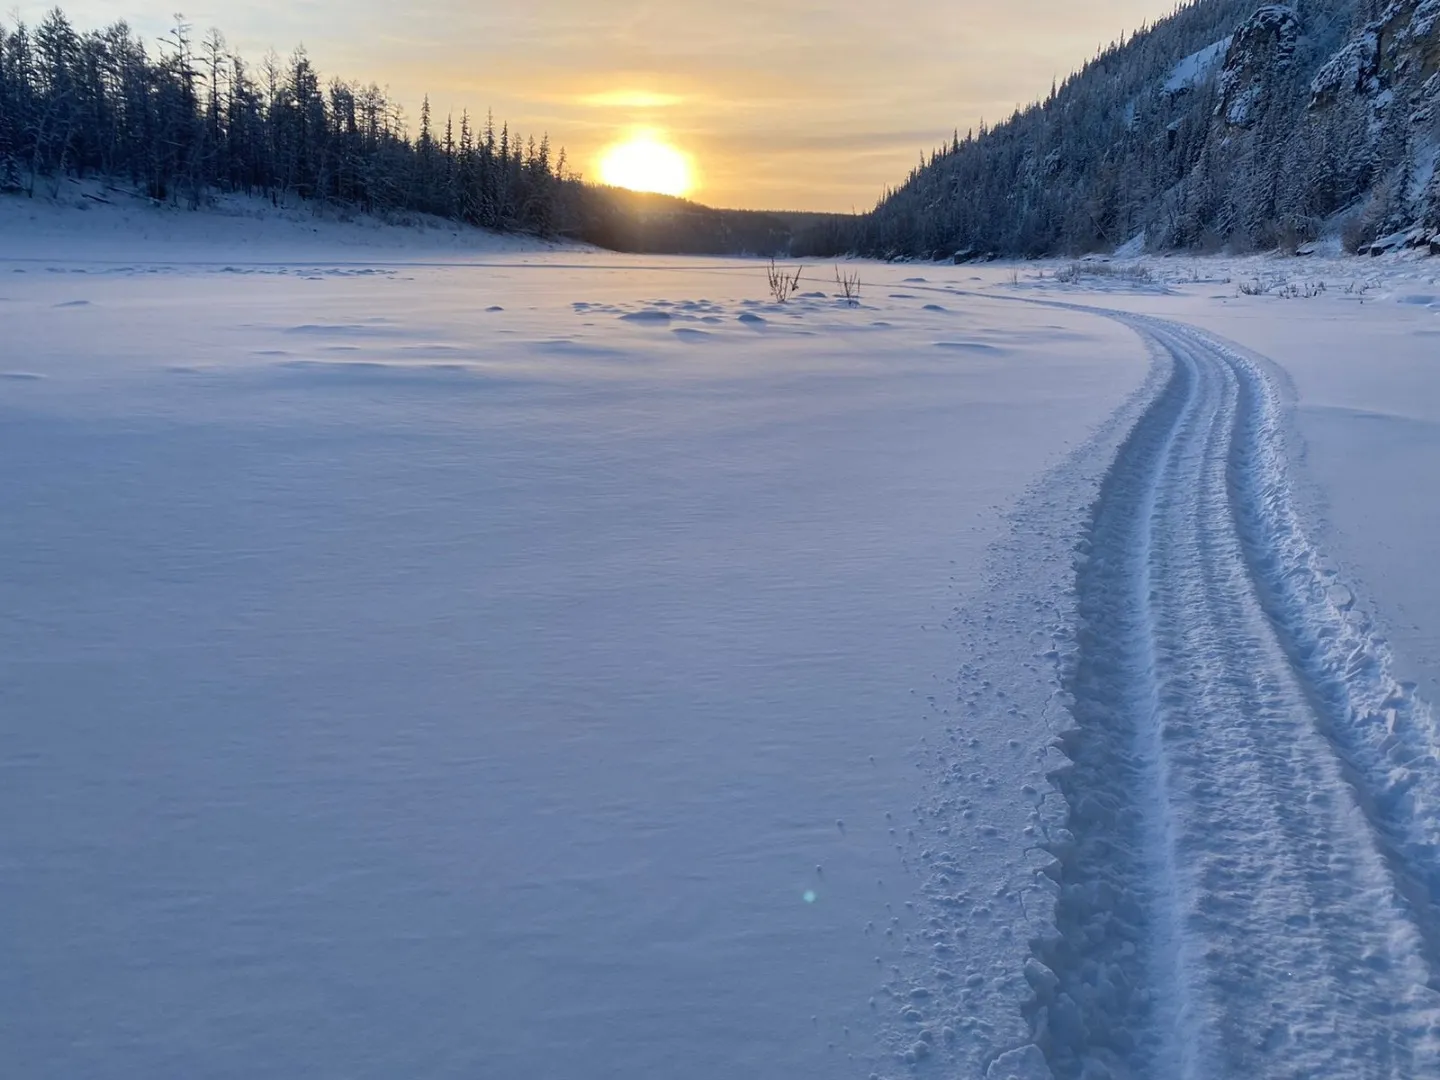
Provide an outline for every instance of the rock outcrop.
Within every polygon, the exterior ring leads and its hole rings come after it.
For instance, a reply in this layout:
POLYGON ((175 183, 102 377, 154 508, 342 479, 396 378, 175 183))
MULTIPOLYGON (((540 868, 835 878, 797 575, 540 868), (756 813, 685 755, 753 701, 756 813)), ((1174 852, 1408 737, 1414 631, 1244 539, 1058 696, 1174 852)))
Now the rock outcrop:
POLYGON ((1440 89, 1440 0, 1394 0, 1322 66, 1311 81, 1309 110, 1316 125, 1345 129, 1364 142, 1375 163, 1375 185, 1365 211, 1369 218, 1368 232, 1381 234, 1361 247, 1372 254, 1405 246, 1434 250, 1440 243, 1440 89))
POLYGON ((1291 65, 1301 36, 1301 20, 1294 8, 1280 5, 1266 5, 1258 10, 1236 30, 1231 40, 1219 78, 1220 101, 1215 112, 1231 127, 1248 127, 1274 90, 1276 82, 1291 65))

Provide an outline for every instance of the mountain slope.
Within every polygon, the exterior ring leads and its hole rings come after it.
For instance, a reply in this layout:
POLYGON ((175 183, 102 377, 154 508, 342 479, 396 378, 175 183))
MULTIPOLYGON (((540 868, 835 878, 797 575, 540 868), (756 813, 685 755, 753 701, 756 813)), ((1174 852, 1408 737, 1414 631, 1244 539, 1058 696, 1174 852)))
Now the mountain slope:
POLYGON ((1107 50, 1049 96, 994 128, 951 143, 847 229, 809 237, 813 249, 846 248, 883 256, 948 257, 955 252, 1035 255, 1112 249, 1142 233, 1151 249, 1257 249, 1295 245, 1331 230, 1343 231, 1352 250, 1384 236, 1384 246, 1425 242, 1440 229, 1440 192, 1434 168, 1440 134, 1440 0, 1311 0, 1255 7, 1254 0, 1201 0, 1107 50))

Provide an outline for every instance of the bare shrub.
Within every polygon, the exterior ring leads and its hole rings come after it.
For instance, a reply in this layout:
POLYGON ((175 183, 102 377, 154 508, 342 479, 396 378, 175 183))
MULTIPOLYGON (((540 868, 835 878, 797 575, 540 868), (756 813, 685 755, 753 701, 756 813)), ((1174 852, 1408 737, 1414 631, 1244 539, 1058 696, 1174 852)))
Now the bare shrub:
POLYGON ((1119 266, 1097 262, 1092 263, 1076 262, 1056 270, 1054 277, 1056 281, 1066 284, 1080 284, 1086 277, 1102 280, 1121 281, 1132 284, 1151 284, 1154 280, 1154 275, 1148 266, 1138 264, 1119 266))
POLYGON ((1273 296, 1283 299, 1311 299, 1320 297, 1327 292, 1327 287, 1323 281, 1306 283, 1292 281, 1280 275, 1267 280, 1257 279, 1240 283, 1237 288, 1240 295, 1247 296, 1273 296))
POLYGON ((798 291, 803 266, 796 269, 792 276, 784 268, 780 267, 772 257, 770 261, 767 274, 769 289, 773 299, 778 303, 784 304, 792 295, 798 291))
POLYGON ((837 285, 841 288, 844 301, 851 306, 857 306, 860 301, 860 293, 861 283, 858 269, 855 273, 842 272, 838 265, 835 269, 835 277, 837 285))

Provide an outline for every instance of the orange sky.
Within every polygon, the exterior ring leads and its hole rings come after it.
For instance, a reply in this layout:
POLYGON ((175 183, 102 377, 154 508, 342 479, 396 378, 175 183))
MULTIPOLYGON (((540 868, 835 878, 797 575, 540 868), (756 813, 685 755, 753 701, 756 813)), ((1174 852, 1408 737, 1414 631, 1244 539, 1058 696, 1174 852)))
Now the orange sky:
MULTIPOLYGON (((487 108, 528 134, 548 131, 582 173, 596 177, 601 150, 637 125, 657 130, 693 157, 701 173, 695 199, 725 207, 865 210, 928 149, 980 122, 1001 119, 1091 57, 1098 45, 1172 10, 1173 0, 682 0, 346 0, 260 0, 228 6, 208 1, 183 7, 198 33, 218 25, 233 47, 255 63, 271 47, 284 56, 302 41, 323 73, 387 85, 417 123, 421 96, 428 92, 436 117, 466 108, 482 116, 487 108)), ((168 25, 168 13, 97 0, 61 4, 81 29, 124 19, 152 38, 168 25)), ((33 23, 49 4, 20 4, 20 16, 33 23)))

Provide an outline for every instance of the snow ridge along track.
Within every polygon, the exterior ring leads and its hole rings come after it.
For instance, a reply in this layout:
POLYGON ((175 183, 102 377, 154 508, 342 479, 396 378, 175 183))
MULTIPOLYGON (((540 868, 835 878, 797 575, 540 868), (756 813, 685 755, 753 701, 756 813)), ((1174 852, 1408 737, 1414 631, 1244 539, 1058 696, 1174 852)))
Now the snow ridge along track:
POLYGON ((1193 329, 1155 319, 1104 312, 1130 324, 1174 363, 1169 381, 1123 443, 1096 502, 1077 573, 1078 635, 1063 679, 1075 725, 1060 738, 1070 762, 1052 776, 1070 808, 1065 828, 1048 830, 1060 885, 1053 934, 1037 942, 1026 975, 1036 992, 1031 1017, 1036 1040, 1056 1078, 1409 1078, 1440 1075, 1440 761, 1431 709, 1391 677, 1388 650, 1310 545, 1290 503, 1280 396, 1265 364, 1193 329))

